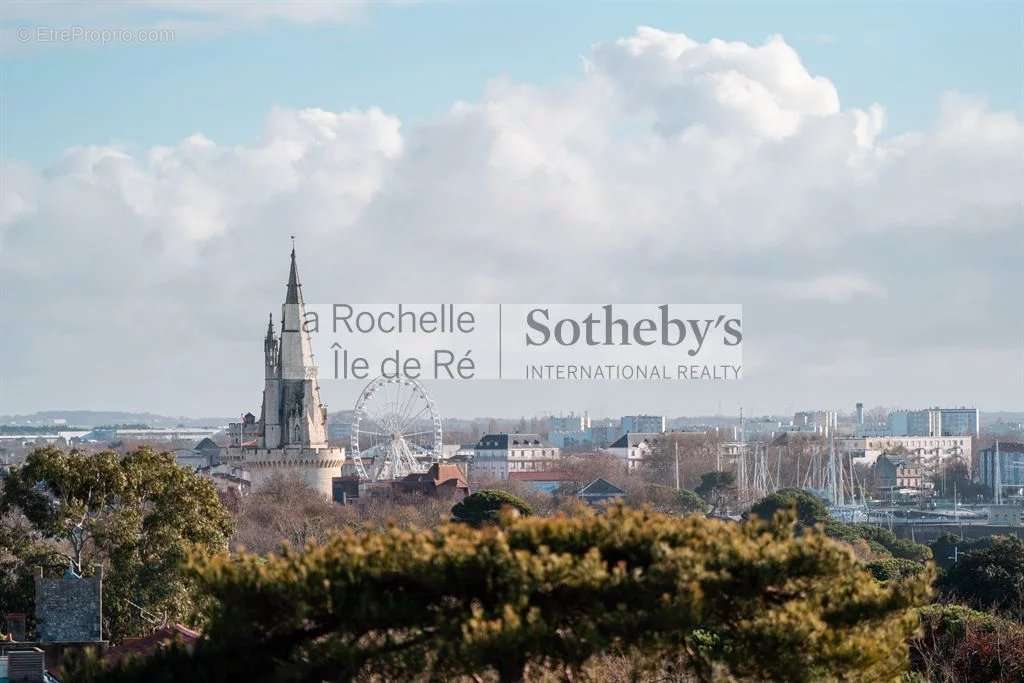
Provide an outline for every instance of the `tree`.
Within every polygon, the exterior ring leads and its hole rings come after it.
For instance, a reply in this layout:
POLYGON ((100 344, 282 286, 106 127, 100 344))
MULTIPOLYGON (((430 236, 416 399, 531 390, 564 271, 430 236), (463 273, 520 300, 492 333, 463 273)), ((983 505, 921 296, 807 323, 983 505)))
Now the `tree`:
POLYGON ((683 489, 678 491, 676 497, 679 511, 685 514, 704 514, 708 508, 707 503, 697 494, 693 491, 683 489))
POLYGON ((708 504, 702 498, 692 491, 684 489, 677 490, 668 486, 653 484, 648 484, 634 488, 626 493, 625 502, 632 507, 648 507, 656 511, 671 514, 704 514, 708 508, 708 504))
POLYGON ((35 567, 42 567, 46 572, 53 573, 65 570, 68 566, 68 559, 58 544, 38 533, 21 514, 9 513, 0 522, 0 612, 20 612, 29 615, 30 621, 34 611, 35 585, 33 574, 35 567))
POLYGON ((660 435, 654 440, 651 451, 645 458, 637 473, 648 482, 662 484, 674 481, 678 471, 681 485, 696 483, 700 475, 713 467, 720 448, 721 440, 716 432, 671 432, 660 435))
POLYGON ((939 585, 946 592, 978 609, 991 609, 1011 612, 1017 615, 1024 615, 1024 542, 1013 536, 995 536, 988 547, 974 550, 960 556, 958 560, 942 577, 939 585))
POLYGON ((113 640, 143 632, 147 626, 141 610, 170 619, 184 619, 195 609, 191 584, 182 565, 191 552, 224 552, 232 525, 212 483, 176 465, 173 455, 142 448, 123 456, 111 451, 92 453, 44 448, 33 451, 22 466, 14 469, 6 481, 0 505, 4 512, 22 513, 36 535, 53 543, 78 572, 88 573, 96 563, 105 566, 103 606, 104 631, 113 640))
POLYGON ((712 471, 701 475, 701 482, 693 491, 711 505, 710 515, 714 515, 723 507, 723 503, 726 497, 735 491, 735 474, 730 471, 712 471))
POLYGON ((303 480, 296 477, 274 476, 257 490, 235 501, 235 532, 232 538, 232 547, 239 547, 261 554, 276 552, 285 544, 298 548, 304 547, 308 543, 321 541, 334 531, 347 523, 355 521, 347 509, 323 498, 303 480))
POLYGON ((502 509, 511 508, 521 515, 527 516, 532 514, 532 510, 528 504, 520 498, 505 491, 492 489, 479 491, 469 495, 452 507, 452 521, 467 523, 475 526, 496 521, 502 509))
POLYGON ((943 498, 953 498, 954 492, 960 501, 975 501, 991 498, 991 488, 973 481, 968 464, 959 458, 952 458, 931 476, 931 481, 936 492, 943 498))
POLYGON ((785 488, 770 494, 755 503, 750 510, 750 514, 755 515, 763 519, 771 519, 777 512, 790 509, 795 510, 797 522, 800 526, 807 527, 826 522, 831 518, 824 500, 813 494, 801 489, 785 488))
POLYGON ((986 536, 974 539, 961 538, 953 533, 944 533, 929 545, 935 562, 939 569, 944 572, 952 568, 960 557, 968 553, 990 547, 996 537, 986 536))
POLYGON ((474 527, 458 523, 433 531, 344 532, 325 544, 281 556, 201 559, 195 564, 202 586, 214 596, 208 625, 192 653, 170 649, 102 675, 95 661, 74 669, 73 680, 134 681, 313 680, 444 680, 493 672, 504 682, 523 680, 527 668, 546 667, 567 679, 598 654, 615 652, 656 663, 685 653, 684 667, 703 679, 735 677, 792 681, 893 679, 907 666, 907 639, 918 624, 913 609, 928 598, 930 574, 883 583, 875 582, 845 548, 813 530, 796 536, 789 521, 734 523, 691 516, 682 518, 618 507, 605 512, 572 518, 503 518, 499 524, 474 527))

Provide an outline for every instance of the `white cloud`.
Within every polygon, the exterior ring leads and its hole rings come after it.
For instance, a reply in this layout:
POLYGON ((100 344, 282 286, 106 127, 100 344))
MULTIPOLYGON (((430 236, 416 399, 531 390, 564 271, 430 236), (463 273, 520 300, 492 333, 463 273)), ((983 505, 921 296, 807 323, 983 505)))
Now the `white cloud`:
POLYGON ((778 288, 779 294, 784 297, 797 300, 822 301, 833 303, 845 303, 857 297, 885 298, 886 290, 877 283, 857 273, 834 273, 816 277, 803 281, 781 283, 778 288))
MULTIPOLYGON (((828 79, 808 73, 795 51, 777 36, 758 46, 717 40, 706 42, 643 27, 629 38, 594 46, 580 79, 556 88, 495 81, 478 102, 459 102, 437 120, 404 129, 397 118, 374 108, 336 113, 316 109, 270 111, 262 139, 234 148, 197 134, 173 145, 137 151, 98 146, 70 149, 55 167, 39 172, 18 163, 3 167, 0 274, 19 326, 0 365, 11 388, 0 409, 48 405, 46 386, 72 392, 59 403, 117 403, 112 397, 131 394, 130 405, 142 405, 151 392, 133 381, 145 371, 169 388, 167 402, 180 406, 195 384, 217 376, 217 388, 195 410, 226 413, 239 390, 258 384, 262 314, 280 301, 287 235, 296 234, 311 299, 364 300, 741 301, 757 331, 747 338, 750 349, 787 349, 793 372, 799 372, 801 350, 787 340, 826 347, 851 319, 868 320, 856 328, 855 348, 901 353, 910 377, 919 377, 919 349, 945 340, 940 331, 991 325, 1013 306, 1022 282, 1005 250, 1020 234, 1024 124, 1012 113, 991 111, 980 101, 950 94, 933 128, 887 138, 881 105, 846 110, 828 79), (58 379, 73 370, 82 382, 69 390, 58 379)), ((787 351, 752 357, 770 358, 759 377, 755 372, 744 390, 773 394, 787 351)), ((1018 341, 1013 321, 986 334, 985 349, 1004 349, 1018 341)), ((964 380, 1009 396, 986 371, 962 368, 964 380)))

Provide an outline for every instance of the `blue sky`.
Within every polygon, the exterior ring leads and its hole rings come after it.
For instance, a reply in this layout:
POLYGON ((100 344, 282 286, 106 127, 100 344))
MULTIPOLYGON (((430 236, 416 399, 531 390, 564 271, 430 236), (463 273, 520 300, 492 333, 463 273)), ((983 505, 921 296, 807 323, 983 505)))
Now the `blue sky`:
MULTIPOLYGON (((627 35, 638 25, 649 25, 704 41, 713 37, 757 43, 778 32, 797 50, 811 74, 826 76, 836 84, 844 109, 879 102, 887 108, 887 133, 924 127, 933 120, 939 95, 951 89, 984 97, 994 109, 1020 111, 1022 11, 1019 3, 973 2, 937 3, 624 3, 508 3, 428 2, 420 4, 375 4, 346 23, 232 22, 228 17, 214 36, 195 36, 179 30, 175 41, 159 45, 30 45, 9 49, 3 58, 4 122, 2 130, 6 156, 45 168, 71 145, 116 143, 130 148, 174 143, 197 130, 220 144, 241 144, 257 138, 270 107, 318 107, 334 111, 377 106, 411 124, 442 114, 457 100, 476 100, 489 79, 500 77, 542 85, 555 84, 580 74, 582 57, 593 44, 627 35)), ((93 20, 92 25, 113 28, 166 21, 182 14, 129 12, 93 20)), ((3 24, 7 32, 18 26, 74 26, 75 19, 18 17, 16 7, 3 24)))
MULTIPOLYGON (((291 236, 295 234, 309 302, 609 302, 738 303, 744 306, 744 380, 724 385, 548 385, 445 385, 436 389, 450 415, 558 412, 695 414, 745 406, 749 414, 817 407, 962 405, 1019 410, 1024 380, 1024 316, 1019 315, 1024 276, 1015 259, 1024 225, 1024 120, 1021 95, 1024 23, 1021 3, 468 3, 207 2, 203 0, 150 0, 138 3, 6 3, 0 23, 0 162, 0 276, 5 316, 20 323, 6 331, 0 362, 0 413, 58 408, 151 410, 168 414, 231 414, 258 408, 266 314, 280 306, 291 236), (175 39, 159 44, 19 43, 18 29, 133 29, 173 26, 175 39)), ((331 383, 323 388, 331 409, 350 406, 360 388, 331 383)))

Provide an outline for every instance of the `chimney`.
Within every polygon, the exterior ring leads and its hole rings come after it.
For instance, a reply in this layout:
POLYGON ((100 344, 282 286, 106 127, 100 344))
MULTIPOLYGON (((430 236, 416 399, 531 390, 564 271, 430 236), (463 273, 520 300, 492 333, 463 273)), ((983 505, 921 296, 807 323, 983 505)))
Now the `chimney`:
POLYGON ((858 402, 856 405, 856 423, 859 427, 864 425, 864 408, 862 402, 858 402))

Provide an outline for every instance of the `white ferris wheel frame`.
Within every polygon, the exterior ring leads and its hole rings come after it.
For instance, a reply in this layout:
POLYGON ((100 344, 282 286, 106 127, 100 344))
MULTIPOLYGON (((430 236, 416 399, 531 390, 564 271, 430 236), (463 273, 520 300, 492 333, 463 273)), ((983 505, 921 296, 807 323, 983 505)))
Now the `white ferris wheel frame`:
POLYGON ((350 456, 360 479, 375 481, 390 478, 399 478, 409 473, 425 471, 431 464, 440 460, 442 445, 442 426, 435 402, 417 380, 404 377, 391 378, 380 376, 370 381, 364 388, 357 399, 353 414, 350 438, 350 456), (375 436, 391 436, 391 441, 385 448, 377 444, 366 451, 381 448, 378 453, 363 452, 360 447, 361 436, 372 433, 361 428, 365 419, 376 420, 376 416, 367 414, 367 406, 377 394, 386 395, 388 387, 395 387, 395 398, 389 403, 397 410, 392 414, 401 420, 390 435, 373 432, 375 436), (416 444, 416 449, 410 448, 409 436, 421 436, 425 434, 432 434, 432 443, 429 448, 416 444), (408 433, 403 428, 429 421, 431 428, 408 433), (372 458, 370 468, 363 461, 365 456, 372 458), (377 463, 378 455, 383 455, 383 461, 377 463), (402 399, 403 388, 409 393, 402 399), (428 464, 424 465, 422 459, 428 459, 428 464))

